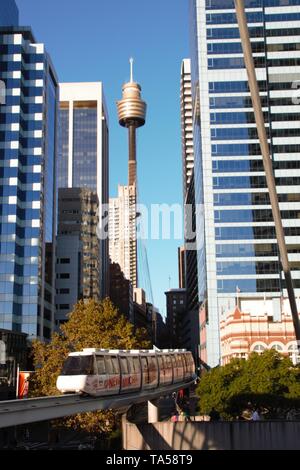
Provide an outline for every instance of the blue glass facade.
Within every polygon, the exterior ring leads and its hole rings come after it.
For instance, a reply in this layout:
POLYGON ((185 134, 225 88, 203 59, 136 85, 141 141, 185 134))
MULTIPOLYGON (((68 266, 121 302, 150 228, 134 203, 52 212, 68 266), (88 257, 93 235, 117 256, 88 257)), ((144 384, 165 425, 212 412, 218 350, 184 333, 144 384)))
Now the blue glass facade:
POLYGON ((0 27, 5 26, 18 26, 19 22, 19 13, 15 0, 1 0, 0 17, 0 27))
POLYGON ((95 191, 97 190, 97 108, 97 102, 93 103, 91 102, 89 107, 85 108, 81 106, 77 108, 75 103, 73 114, 73 180, 73 187, 86 187, 95 191), (92 104, 95 107, 91 107, 92 104))
POLYGON ((31 336, 49 338, 53 327, 54 312, 53 245, 55 230, 54 216, 55 212, 56 121, 57 117, 57 80, 49 58, 42 44, 37 44, 29 28, 0 29, 0 79, 4 81, 6 86, 6 105, 0 106, 0 172, 1 176, 0 199, 0 328, 25 332, 31 336))
POLYGON ((58 188, 68 188, 68 166, 69 144, 69 107, 68 103, 63 103, 60 107, 60 124, 58 134, 58 141, 59 155, 57 165, 57 184, 58 188))
MULTIPOLYGON (((200 124, 194 123, 200 144, 195 149, 195 193, 204 197, 204 230, 198 237, 205 240, 206 267, 204 277, 199 279, 200 288, 207 287, 205 298, 208 306, 207 333, 207 348, 210 364, 215 366, 219 361, 219 316, 221 311, 229 305, 234 305, 237 288, 246 297, 258 297, 267 292, 272 297, 286 296, 285 285, 282 276, 271 209, 244 62, 233 0, 191 0, 192 61, 194 117, 199 106, 200 124)), ((281 211, 296 293, 300 294, 300 244, 299 240, 300 190, 300 106, 295 97, 295 82, 299 82, 300 70, 300 0, 245 0, 252 48, 271 153, 281 211)), ((199 264, 204 257, 199 253, 199 264)))
MULTIPOLYGON (((109 145, 108 117, 102 82, 85 82, 75 83, 60 83, 60 104, 59 108, 60 118, 60 123, 58 135, 59 155, 57 165, 57 178, 58 188, 87 188, 97 193, 100 211, 108 202, 108 167, 109 145)), ((101 262, 100 271, 101 297, 106 297, 108 293, 109 275, 109 263, 108 240, 104 239, 100 245, 100 256, 101 262)))

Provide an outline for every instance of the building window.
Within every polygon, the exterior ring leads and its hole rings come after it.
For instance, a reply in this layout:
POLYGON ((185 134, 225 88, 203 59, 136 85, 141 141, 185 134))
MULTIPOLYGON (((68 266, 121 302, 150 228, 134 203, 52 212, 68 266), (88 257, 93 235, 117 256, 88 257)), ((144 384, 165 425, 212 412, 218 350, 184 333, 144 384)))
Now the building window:
POLYGON ((62 273, 58 275, 60 279, 68 279, 70 278, 70 274, 68 273, 62 273))
POLYGON ((298 351, 298 348, 296 343, 293 344, 292 344, 288 347, 288 351, 289 357, 293 363, 295 365, 300 363, 300 355, 298 351))
POLYGON ((62 294, 69 294, 70 293, 70 289, 66 288, 63 288, 59 290, 59 293, 62 294))
POLYGON ((68 310, 70 309, 70 305, 68 304, 60 304, 59 306, 60 310, 68 310))
POLYGON ((283 351, 283 346, 279 343, 275 343, 277 344, 273 344, 271 348, 271 349, 275 349, 276 351, 281 352, 283 351))
POLYGON ((70 264, 70 258, 61 258, 60 261, 61 264, 70 264))
POLYGON ((253 349, 253 351, 259 354, 261 354, 266 348, 265 346, 261 344, 257 344, 253 349))

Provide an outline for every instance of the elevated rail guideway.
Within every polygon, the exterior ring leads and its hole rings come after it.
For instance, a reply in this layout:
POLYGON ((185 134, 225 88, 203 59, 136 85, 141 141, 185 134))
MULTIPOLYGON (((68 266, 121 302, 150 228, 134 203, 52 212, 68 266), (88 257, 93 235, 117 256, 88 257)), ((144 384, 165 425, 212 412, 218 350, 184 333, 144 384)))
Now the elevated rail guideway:
POLYGON ((194 383, 194 379, 190 381, 182 383, 177 383, 169 386, 165 386, 152 390, 146 390, 137 392, 111 396, 93 397, 84 397, 79 394, 72 394, 49 397, 42 397, 38 398, 13 400, 0 402, 0 428, 4 428, 12 426, 53 419, 80 413, 99 410, 114 409, 124 413, 131 405, 149 401, 172 394, 180 389, 187 388, 194 383))

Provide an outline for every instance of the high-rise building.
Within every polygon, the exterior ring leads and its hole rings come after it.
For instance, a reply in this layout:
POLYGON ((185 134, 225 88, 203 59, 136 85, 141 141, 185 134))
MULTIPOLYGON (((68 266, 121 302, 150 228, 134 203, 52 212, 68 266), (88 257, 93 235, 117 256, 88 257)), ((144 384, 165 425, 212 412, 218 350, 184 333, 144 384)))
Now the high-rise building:
POLYGON ((184 195, 187 193, 193 172, 194 164, 193 132, 192 100, 191 77, 191 63, 190 59, 183 59, 181 66, 181 78, 180 89, 181 111, 182 156, 183 172, 183 191, 184 195))
POLYGON ((54 68, 43 44, 37 43, 29 27, 1 27, 0 32, 0 78, 6 85, 6 105, 0 105, 0 127, 1 131, 0 150, 0 171, 1 175, 0 198, 0 328, 26 333, 33 337, 50 338, 54 323, 54 251, 56 205, 55 200, 56 170, 56 142, 58 90, 58 84, 54 68))
POLYGON ((19 12, 15 0, 1 0, 0 21, 0 27, 3 26, 18 26, 19 22, 19 12))
MULTIPOLYGON (((108 157, 109 152, 108 131, 108 117, 102 82, 90 83, 60 83, 60 121, 59 144, 58 177, 58 188, 87 188, 97 193, 100 213, 108 203, 109 186, 108 169, 109 162, 108 157)), ((101 297, 106 297, 109 287, 109 265, 108 238, 102 236, 100 247, 100 255, 101 265, 100 269, 101 281, 101 297)), ((104 227, 99 226, 99 231, 104 235, 104 227)), ((102 218, 100 216, 100 225, 102 218)))
POLYGON ((192 95, 191 68, 191 63, 190 59, 183 59, 181 67, 180 102, 181 102, 181 127, 182 149, 183 189, 184 216, 185 228, 185 242, 181 265, 184 265, 184 275, 180 275, 180 279, 184 279, 184 283, 180 282, 179 288, 186 288, 186 313, 184 317, 182 336, 183 340, 183 346, 192 351, 196 363, 198 363, 200 337, 199 330, 198 280, 197 277, 197 256, 195 235, 196 231, 196 212, 195 197, 194 174, 194 153, 192 95))
POLYGON ((174 348, 179 348, 184 346, 183 332, 187 329, 182 327, 186 322, 186 289, 170 289, 165 293, 166 297, 166 305, 167 315, 166 322, 169 338, 169 347, 174 348))
MULTIPOLYGON (((214 366, 220 363, 220 315, 223 310, 234 309, 236 293, 240 292, 243 297, 258 299, 265 295, 271 299, 286 296, 285 282, 281 272, 274 225, 250 94, 233 0, 191 0, 191 31, 193 48, 191 58, 194 130, 194 170, 196 210, 198 274, 198 291, 205 331, 206 345, 201 345, 210 366, 214 366)), ((300 168, 299 155, 300 149, 299 100, 295 99, 295 90, 300 70, 300 53, 299 0, 245 0, 246 11, 262 105, 268 136, 279 201, 296 295, 300 293, 299 269, 300 265, 300 168)))
POLYGON ((111 261, 119 265, 126 278, 131 281, 133 287, 137 287, 137 248, 136 225, 136 190, 134 185, 128 186, 124 186, 118 185, 118 197, 114 198, 110 198, 109 205, 109 236, 110 240, 109 247, 109 253, 111 261))
POLYGON ((125 278, 124 274, 121 269, 119 264, 115 263, 110 263, 110 298, 114 305, 118 308, 120 313, 124 315, 127 319, 133 323, 134 318, 133 315, 133 290, 131 282, 125 278))
POLYGON ((178 270, 179 284, 179 288, 185 288, 186 286, 186 271, 185 260, 186 252, 185 254, 185 249, 183 246, 178 248, 178 270))
POLYGON ((67 319, 66 315, 71 311, 75 303, 80 299, 87 300, 91 298, 96 300, 100 300, 100 253, 99 246, 100 242, 97 235, 97 228, 99 221, 99 206, 97 193, 83 187, 84 188, 60 188, 58 194, 58 230, 56 256, 56 319, 59 323, 63 322, 67 319))

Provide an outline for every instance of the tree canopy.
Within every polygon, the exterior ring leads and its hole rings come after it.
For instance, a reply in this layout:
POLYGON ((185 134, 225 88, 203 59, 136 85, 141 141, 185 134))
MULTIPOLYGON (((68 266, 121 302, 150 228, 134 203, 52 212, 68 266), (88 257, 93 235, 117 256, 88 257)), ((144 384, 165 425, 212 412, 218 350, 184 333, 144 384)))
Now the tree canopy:
POLYGON ((265 410, 269 417, 277 417, 291 408, 300 406, 300 366, 294 366, 289 358, 283 356, 275 350, 265 350, 262 354, 252 353, 247 360, 241 359, 234 359, 227 365, 215 368, 203 375, 197 388, 197 394, 199 398, 199 408, 201 413, 208 414, 213 407, 218 410, 224 419, 232 419, 242 414, 249 404, 260 407, 265 410))
MULTIPOLYGON (((57 395, 56 380, 62 369, 63 363, 70 352, 83 350, 83 348, 132 349, 149 348, 151 345, 147 338, 146 330, 138 329, 134 334, 134 326, 123 317, 108 298, 99 302, 92 300, 86 303, 82 301, 78 302, 69 316, 69 320, 61 327, 61 334, 55 333, 48 344, 37 340, 33 342, 32 351, 35 372, 30 381, 30 396, 44 396, 57 395)), ((91 432, 109 432, 113 430, 116 424, 115 415, 112 411, 98 411, 76 415, 67 419, 65 424, 74 428, 91 432)))

